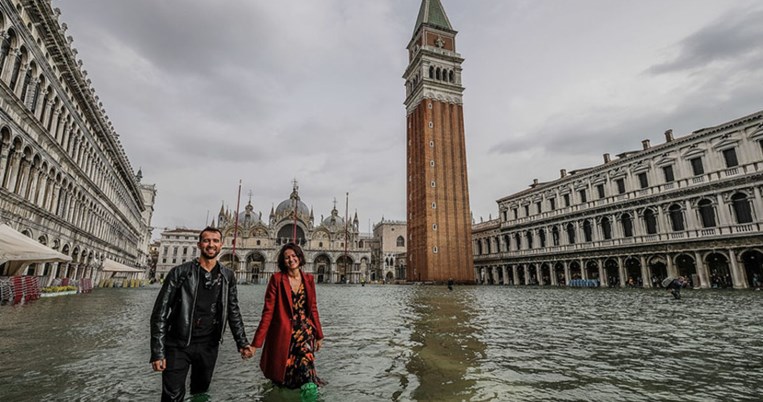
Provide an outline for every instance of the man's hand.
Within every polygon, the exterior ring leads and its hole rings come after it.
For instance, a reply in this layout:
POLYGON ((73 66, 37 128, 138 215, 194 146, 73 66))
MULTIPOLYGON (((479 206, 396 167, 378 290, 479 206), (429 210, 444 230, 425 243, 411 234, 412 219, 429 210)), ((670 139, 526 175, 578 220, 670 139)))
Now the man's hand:
POLYGON ((255 353, 257 349, 250 345, 247 346, 239 350, 243 359, 247 359, 252 357, 255 353))
POLYGON ((162 360, 158 360, 151 362, 152 368, 155 371, 161 372, 165 370, 166 368, 166 359, 160 359, 162 360))

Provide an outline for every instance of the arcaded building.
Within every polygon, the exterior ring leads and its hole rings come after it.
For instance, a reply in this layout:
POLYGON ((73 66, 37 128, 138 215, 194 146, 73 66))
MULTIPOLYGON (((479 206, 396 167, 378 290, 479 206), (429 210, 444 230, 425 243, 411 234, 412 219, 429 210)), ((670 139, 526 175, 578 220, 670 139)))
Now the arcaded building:
POLYGON ((562 169, 559 178, 545 182, 534 180, 528 189, 497 200, 500 218, 474 226, 473 237, 475 267, 482 283, 526 285, 564 285, 575 279, 594 280, 604 286, 659 286, 662 277, 682 275, 688 277, 695 288, 721 287, 750 288, 754 282, 763 280, 763 201, 761 194, 763 183, 763 111, 711 127, 700 129, 676 139, 670 129, 665 134, 665 142, 655 146, 645 139, 640 150, 622 153, 613 158, 604 153, 602 164, 569 172, 562 169))
POLYGON ((376 223, 373 227, 372 258, 372 269, 370 277, 370 281, 383 281, 388 283, 395 281, 405 281, 406 277, 404 260, 406 256, 406 240, 407 226, 405 221, 400 221, 390 220, 382 218, 380 222, 376 223))
POLYGON ((463 283, 473 283, 475 279, 472 256, 471 225, 463 112, 462 57, 456 50, 456 35, 439 0, 422 0, 413 35, 408 45, 409 64, 404 74, 406 90, 407 160, 407 280, 412 281, 427 281, 442 282, 451 279, 463 283))
POLYGON ((29 275, 75 279, 95 277, 106 259, 141 269, 147 266, 155 187, 140 183, 140 172, 135 173, 116 132, 85 71, 63 23, 59 21, 59 9, 52 9, 50 1, 0 1, 0 222, 73 259, 70 263, 35 264, 19 269, 23 272, 8 272, 0 266, 0 275, 29 275))
MULTIPOLYGON (((317 283, 358 283, 369 280, 371 271, 371 234, 359 232, 359 222, 356 211, 351 218, 346 210, 340 213, 335 204, 327 216, 316 219, 312 210, 301 199, 297 184, 295 181, 290 196, 272 208, 267 218, 256 210, 250 198, 236 219, 235 202, 232 209, 222 204, 216 222, 211 222, 211 226, 219 228, 224 236, 224 246, 219 258, 222 263, 235 271, 239 281, 247 283, 266 284, 272 274, 278 271, 277 254, 284 244, 296 240, 303 250, 306 260, 305 271, 314 274, 317 283), (234 236, 236 240, 235 251, 233 245, 234 236)), ((202 228, 194 229, 166 229, 161 235, 156 275, 160 279, 174 266, 197 257, 199 252, 197 247, 198 235, 202 228)))

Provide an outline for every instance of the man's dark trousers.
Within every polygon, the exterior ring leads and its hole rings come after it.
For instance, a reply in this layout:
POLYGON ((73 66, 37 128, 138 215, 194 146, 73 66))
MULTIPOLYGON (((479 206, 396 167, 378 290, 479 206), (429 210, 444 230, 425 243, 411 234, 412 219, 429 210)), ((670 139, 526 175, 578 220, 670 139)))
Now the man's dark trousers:
POLYGON ((190 393, 194 394, 206 392, 210 385, 218 355, 219 342, 205 342, 201 343, 191 343, 187 348, 180 348, 169 346, 166 349, 167 368, 162 372, 162 402, 180 402, 184 400, 186 379, 190 366, 191 374, 190 393))

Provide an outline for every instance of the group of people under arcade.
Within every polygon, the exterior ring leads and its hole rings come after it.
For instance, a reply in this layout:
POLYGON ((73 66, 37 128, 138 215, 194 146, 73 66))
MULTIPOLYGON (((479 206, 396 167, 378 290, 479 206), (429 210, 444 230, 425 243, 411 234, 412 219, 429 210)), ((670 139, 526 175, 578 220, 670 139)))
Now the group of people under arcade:
POLYGON ((250 359, 261 349, 260 367, 265 377, 280 386, 299 390, 301 401, 317 400, 317 386, 324 385, 315 370, 315 354, 322 346, 323 334, 318 312, 314 276, 301 270, 306 260, 299 245, 287 242, 280 250, 277 260, 279 271, 273 274, 268 283, 259 324, 251 341, 247 338, 238 301, 235 274, 217 260, 223 244, 223 236, 219 229, 207 226, 199 235, 198 247, 201 251, 198 258, 173 268, 165 278, 154 305, 150 321, 151 364, 154 371, 162 372, 162 401, 183 401, 186 393, 186 380, 190 369, 190 391, 195 400, 206 400, 226 326, 229 326, 237 348, 243 359, 250 359))

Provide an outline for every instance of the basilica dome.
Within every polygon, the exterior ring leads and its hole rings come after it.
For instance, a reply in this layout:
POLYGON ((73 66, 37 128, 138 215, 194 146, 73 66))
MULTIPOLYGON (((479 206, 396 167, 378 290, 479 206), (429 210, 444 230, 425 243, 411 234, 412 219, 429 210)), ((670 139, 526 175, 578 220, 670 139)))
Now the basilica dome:
POLYGON ((310 216, 310 211, 307 205, 303 202, 297 198, 291 198, 281 202, 277 207, 275 212, 277 216, 281 216, 288 215, 292 214, 295 208, 294 204, 296 200, 297 206, 297 210, 298 216, 310 216))

